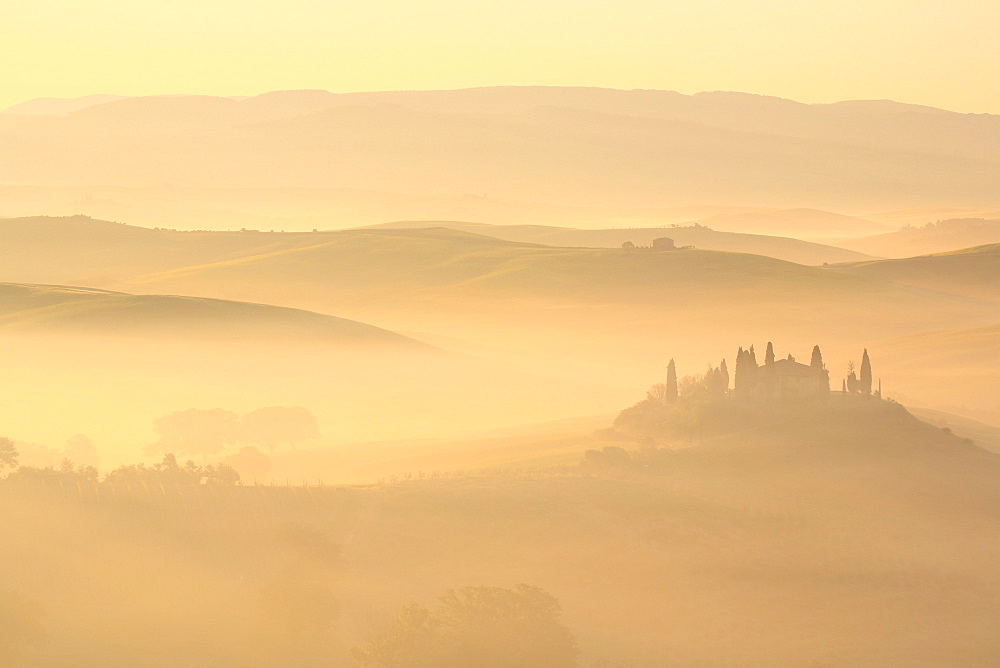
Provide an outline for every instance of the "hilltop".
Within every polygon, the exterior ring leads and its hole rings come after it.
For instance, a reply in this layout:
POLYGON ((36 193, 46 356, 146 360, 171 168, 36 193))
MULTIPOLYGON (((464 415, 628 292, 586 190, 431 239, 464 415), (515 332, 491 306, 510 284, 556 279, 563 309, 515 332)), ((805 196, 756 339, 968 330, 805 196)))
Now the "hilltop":
POLYGON ((562 248, 514 242, 443 228, 420 229, 364 229, 336 232, 324 243, 140 276, 133 283, 147 290, 193 293, 228 291, 232 294, 269 294, 267 300, 283 304, 288 291, 310 285, 324 287, 317 297, 333 301, 393 303, 447 298, 465 300, 474 298, 493 305, 499 297, 569 303, 612 304, 661 303, 665 300, 713 299, 766 286, 769 299, 811 295, 844 296, 860 290, 880 290, 878 283, 757 255, 694 249, 655 251, 648 249, 562 248))
POLYGON ((743 232, 811 239, 847 237, 865 233, 871 234, 882 231, 889 231, 889 227, 863 218, 825 211, 802 208, 782 210, 719 214, 702 219, 699 223, 714 229, 732 232, 743 232))
POLYGON ((444 227, 513 241, 561 247, 617 248, 627 241, 639 245, 650 245, 656 238, 669 237, 679 246, 693 246, 699 249, 746 253, 765 256, 805 265, 857 261, 873 258, 858 252, 792 238, 733 232, 720 232, 700 224, 676 225, 665 227, 606 229, 583 229, 542 225, 493 225, 471 222, 449 221, 400 221, 367 226, 376 229, 420 229, 424 227, 444 227))
POLYGON ((96 284, 102 281, 113 283, 110 287, 132 276, 202 263, 231 259, 286 248, 307 246, 324 238, 306 233, 177 232, 172 230, 147 228, 94 219, 84 216, 56 217, 37 216, 22 218, 0 219, 0 280, 43 283, 96 284))
POLYGON ((945 252, 983 245, 1000 243, 1000 219, 968 218, 954 218, 935 222, 929 222, 921 226, 907 226, 895 232, 860 238, 842 242, 845 247, 880 256, 897 258, 945 252))

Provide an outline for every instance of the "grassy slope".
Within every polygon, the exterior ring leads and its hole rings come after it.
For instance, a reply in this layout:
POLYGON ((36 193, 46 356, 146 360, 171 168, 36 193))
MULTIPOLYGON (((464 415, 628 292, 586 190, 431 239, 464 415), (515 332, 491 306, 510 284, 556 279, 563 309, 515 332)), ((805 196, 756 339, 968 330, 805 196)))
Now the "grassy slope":
POLYGON ((840 265, 839 269, 854 275, 929 290, 947 292, 992 301, 1000 301, 1000 244, 991 244, 949 252, 901 259, 873 261, 840 265))
POLYGON ((493 290, 512 290, 521 295, 631 300, 648 298, 658 293, 678 293, 695 285, 707 290, 736 288, 764 284, 796 290, 808 288, 850 291, 878 287, 873 283, 756 255, 699 250, 664 252, 641 250, 630 252, 614 249, 556 248, 513 243, 457 231, 435 228, 418 230, 352 230, 339 233, 335 240, 302 249, 294 249, 151 275, 138 280, 138 284, 147 286, 253 282, 265 284, 280 278, 290 282, 309 281, 337 290, 399 290, 407 292, 493 290))
POLYGON ((0 329, 17 331, 95 333, 118 335, 180 334, 191 337, 291 337, 315 342, 377 344, 419 348, 425 345, 398 334, 362 323, 300 310, 257 304, 190 297, 158 295, 136 295, 92 289, 16 284, 0 284, 0 329))
POLYGON ((994 367, 1000 366, 1000 324, 986 327, 920 333, 896 338, 885 342, 884 347, 893 349, 900 356, 920 360, 921 364, 951 365, 982 364, 994 367))
POLYGON ((913 401, 919 400, 924 407, 935 407, 1000 426, 1000 325, 964 329, 926 332, 898 337, 877 343, 871 347, 872 354, 877 356, 880 376, 884 376, 893 394, 898 394, 913 401))

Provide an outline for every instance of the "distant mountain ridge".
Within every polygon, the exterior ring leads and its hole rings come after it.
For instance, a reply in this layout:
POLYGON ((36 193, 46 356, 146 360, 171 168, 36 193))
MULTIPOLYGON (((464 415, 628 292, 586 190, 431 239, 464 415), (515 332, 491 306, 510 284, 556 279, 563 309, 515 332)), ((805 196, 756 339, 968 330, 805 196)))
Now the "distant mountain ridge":
POLYGON ((668 91, 631 91, 586 88, 502 87, 458 90, 334 94, 321 91, 279 91, 241 100, 203 96, 130 98, 87 107, 63 117, 0 114, 0 133, 6 140, 0 154, 0 183, 47 185, 100 184, 142 186, 169 184, 221 187, 329 187, 429 195, 483 193, 503 199, 567 205, 656 207, 707 203, 740 206, 894 209, 930 205, 999 206, 994 180, 1000 160, 1000 116, 961 114, 887 102, 808 105, 781 99, 733 93, 706 93, 690 96, 668 91))

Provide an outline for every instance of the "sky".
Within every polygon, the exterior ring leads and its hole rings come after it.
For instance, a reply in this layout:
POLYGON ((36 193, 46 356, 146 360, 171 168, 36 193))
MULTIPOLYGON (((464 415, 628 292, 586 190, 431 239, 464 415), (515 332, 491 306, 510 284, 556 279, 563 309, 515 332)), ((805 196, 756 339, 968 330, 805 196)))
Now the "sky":
POLYGON ((271 90, 317 88, 339 92, 381 90, 456 88, 489 85, 573 85, 676 90, 686 94, 707 90, 731 90, 778 96, 806 102, 829 102, 847 99, 891 99, 973 113, 1000 113, 1000 0, 616 0, 508 0, 504 2, 373 0, 346 2, 337 0, 6 0, 0 4, 0 62, 5 64, 0 85, 0 108, 37 97, 73 97, 98 93, 129 95, 174 94, 251 95, 271 90))

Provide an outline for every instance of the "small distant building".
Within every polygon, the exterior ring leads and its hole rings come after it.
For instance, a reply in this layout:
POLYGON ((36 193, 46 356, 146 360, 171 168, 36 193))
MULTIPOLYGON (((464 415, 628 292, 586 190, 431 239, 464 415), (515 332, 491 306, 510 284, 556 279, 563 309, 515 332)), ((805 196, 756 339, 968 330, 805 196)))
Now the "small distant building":
POLYGON ((790 399, 810 397, 829 393, 829 375, 826 370, 797 362, 792 359, 782 359, 759 367, 757 371, 757 379, 759 391, 765 396, 782 399, 790 399))
POLYGON ((759 365, 752 345, 748 351, 740 348, 737 355, 735 393, 736 397, 771 400, 780 399, 798 399, 825 395, 830 392, 829 373, 825 367, 818 346, 814 348, 812 363, 808 365, 797 362, 790 354, 786 359, 776 360, 769 342, 764 364, 759 365))
POLYGON ((663 237, 652 240, 652 248, 655 250, 676 250, 676 246, 674 240, 666 237, 663 237))

